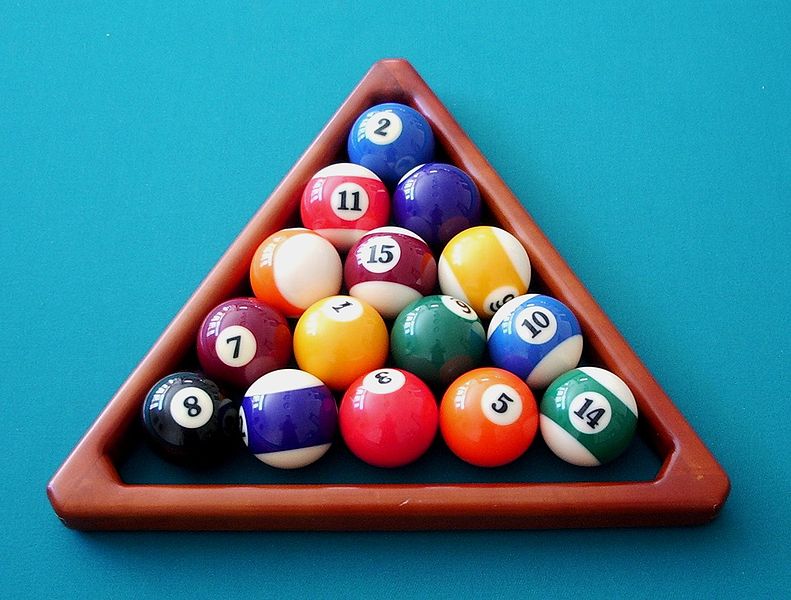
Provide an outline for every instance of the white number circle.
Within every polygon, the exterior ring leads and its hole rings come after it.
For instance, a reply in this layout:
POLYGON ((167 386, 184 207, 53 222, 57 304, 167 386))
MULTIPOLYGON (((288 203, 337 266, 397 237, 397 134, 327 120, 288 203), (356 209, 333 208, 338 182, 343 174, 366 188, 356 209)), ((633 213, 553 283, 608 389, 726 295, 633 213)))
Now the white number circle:
POLYGON ((213 403, 208 393, 204 390, 197 387, 184 387, 175 392, 172 397, 169 405, 170 413, 175 422, 182 427, 189 429, 196 429, 205 425, 210 419, 213 413, 213 403))
POLYGON ((501 286, 488 294, 485 299, 483 305, 484 312, 489 316, 493 315, 509 301, 513 299, 521 293, 518 289, 512 286, 501 286))
POLYGON ((401 256, 401 249, 398 243, 390 236, 376 236, 368 239, 357 249, 357 260, 367 271, 379 274, 387 272, 393 269, 399 263, 401 256))
POLYGON ((452 296, 442 295, 441 300, 445 307, 458 316, 471 321, 477 320, 477 315, 470 305, 452 296))
POLYGON ((380 369, 370 373, 364 377, 362 385, 367 391, 377 394, 390 394, 402 388, 407 380, 404 374, 399 371, 392 369, 380 369))
POLYGON ((361 303, 355 299, 350 297, 343 296, 341 297, 333 297, 324 302, 321 309, 325 316, 334 321, 339 322, 348 322, 353 321, 361 317, 363 313, 363 307, 361 303))
POLYGON ((557 331, 557 320, 554 314, 549 310, 540 306, 535 305, 525 308, 514 316, 513 324, 517 333, 521 339, 528 343, 538 345, 546 343, 554 337, 557 331))
POLYGON ((334 214, 341 219, 347 221, 354 221, 359 219, 366 214, 369 206, 369 198, 367 193, 363 187, 356 183, 352 182, 343 182, 332 190, 330 205, 334 214))
POLYGON ((581 393, 574 397, 569 406, 568 416, 570 421, 574 428, 584 434, 593 434, 598 433, 606 429, 612 417, 612 410, 609 402, 606 397, 599 393, 589 391, 581 393))
POLYGON ((488 420, 497 425, 504 426, 510 425, 518 420, 522 413, 523 405, 522 398, 514 388, 504 384, 495 384, 485 390, 481 398, 481 408, 484 415, 488 420))
POLYGON ((366 120, 364 127, 365 137, 374 144, 381 145, 389 144, 398 139, 401 134, 403 127, 402 122, 398 115, 390 111, 381 111, 373 114, 366 120))
POLYGON ((256 338, 250 330, 240 325, 232 325, 221 330, 218 335, 215 344, 215 351, 219 359, 225 364, 231 367, 241 367, 247 365, 255 356, 257 349, 257 345, 256 338))

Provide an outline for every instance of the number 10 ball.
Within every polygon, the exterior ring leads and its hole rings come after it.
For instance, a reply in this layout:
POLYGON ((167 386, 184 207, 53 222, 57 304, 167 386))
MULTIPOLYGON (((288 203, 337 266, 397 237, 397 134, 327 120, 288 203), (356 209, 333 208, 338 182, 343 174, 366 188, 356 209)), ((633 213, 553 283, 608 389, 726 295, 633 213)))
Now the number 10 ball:
POLYGON ((595 367, 582 367, 567 372, 552 382, 545 392, 540 408, 540 425, 542 436, 552 452, 565 461, 578 466, 596 466, 613 460, 625 450, 635 433, 638 414, 635 398, 626 384, 618 377, 609 371, 595 367))

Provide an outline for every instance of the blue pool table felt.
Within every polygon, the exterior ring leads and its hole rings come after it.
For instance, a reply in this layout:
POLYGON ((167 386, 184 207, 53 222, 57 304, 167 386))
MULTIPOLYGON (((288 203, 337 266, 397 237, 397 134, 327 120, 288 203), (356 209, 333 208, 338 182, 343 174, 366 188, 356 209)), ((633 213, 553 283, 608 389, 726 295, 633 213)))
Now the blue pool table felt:
MULTIPOLYGON (((787 597, 791 592, 787 538, 791 531, 788 369, 791 191, 791 5, 783 1, 735 6, 718 3, 518 3, 506 9, 491 3, 331 3, 224 4, 211 9, 137 2, 76 7, 21 2, 5 8, 0 35, 0 255, 5 343, 0 355, 5 393, 0 497, 4 514, 0 582, 7 597, 307 597, 494 596, 787 597), (395 56, 410 60, 553 242, 730 475, 734 489, 717 521, 696 528, 502 532, 364 533, 80 533, 61 525, 44 495, 47 481, 211 267, 374 61, 395 56)), ((170 477, 164 467, 147 465, 137 472, 153 479, 170 477)))

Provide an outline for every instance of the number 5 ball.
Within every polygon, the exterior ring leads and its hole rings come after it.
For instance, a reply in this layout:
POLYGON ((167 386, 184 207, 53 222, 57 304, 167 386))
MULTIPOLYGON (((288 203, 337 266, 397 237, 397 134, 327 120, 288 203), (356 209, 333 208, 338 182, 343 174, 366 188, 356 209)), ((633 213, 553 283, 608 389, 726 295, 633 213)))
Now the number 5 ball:
POLYGON ((597 466, 615 459, 626 449, 634 435, 638 416, 636 401, 628 386, 618 377, 609 371, 594 367, 582 367, 567 372, 552 382, 544 394, 540 409, 540 424, 542 436, 552 452, 565 461, 578 466, 597 466))
POLYGON ((445 247, 440 257, 438 267, 439 284, 443 293, 459 298, 471 305, 481 318, 489 318, 509 300, 526 293, 531 277, 531 266, 527 253, 521 244, 514 236, 500 228, 489 226, 477 226, 461 232, 451 239, 445 247))
POLYGON ((514 373, 525 380, 528 385, 535 388, 544 388, 559 375, 577 366, 581 357, 583 341, 579 324, 571 310, 558 300, 542 294, 528 294, 511 300, 495 313, 488 330, 488 346, 490 357, 495 365, 514 373))
POLYGON ((383 366, 387 357, 388 347, 388 332, 382 317, 367 303, 349 296, 333 296, 320 301, 311 306, 298 321, 294 333, 294 354, 299 367, 317 377, 334 390, 345 390, 359 375, 383 366))
POLYGON ((388 222, 390 211, 390 199, 388 190, 382 181, 370 170, 357 164, 341 163, 326 167, 315 174, 305 188, 301 201, 301 216, 303 224, 329 240, 338 250, 346 251, 369 230, 383 226, 388 222))
POLYGON ((538 413, 536 403, 532 393, 525 383, 515 375, 501 369, 487 367, 477 369, 464 374, 450 385, 442 400, 440 410, 440 430, 447 445, 460 459, 477 466, 492 467, 505 465, 519 458, 531 445, 538 427, 538 413))

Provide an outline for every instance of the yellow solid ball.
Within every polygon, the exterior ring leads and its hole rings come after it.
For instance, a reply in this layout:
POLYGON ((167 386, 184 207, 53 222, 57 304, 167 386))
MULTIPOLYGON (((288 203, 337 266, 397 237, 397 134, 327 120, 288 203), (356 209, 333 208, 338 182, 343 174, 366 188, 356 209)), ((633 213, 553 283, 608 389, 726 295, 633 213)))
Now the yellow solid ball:
POLYGON ((294 333, 294 354, 299 368, 317 377, 334 390, 343 391, 359 376, 383 366, 387 358, 389 343, 387 328, 379 313, 364 301, 348 296, 331 296, 315 303, 306 310, 297 323, 294 333))

